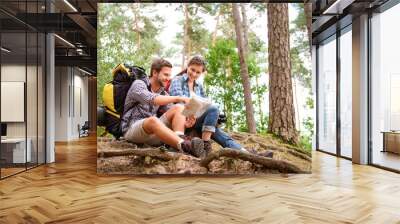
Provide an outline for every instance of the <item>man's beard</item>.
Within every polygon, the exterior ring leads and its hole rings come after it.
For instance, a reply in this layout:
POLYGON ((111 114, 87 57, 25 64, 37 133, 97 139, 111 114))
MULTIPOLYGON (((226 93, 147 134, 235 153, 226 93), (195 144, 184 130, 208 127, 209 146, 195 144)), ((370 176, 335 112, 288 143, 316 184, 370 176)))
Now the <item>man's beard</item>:
POLYGON ((165 87, 165 82, 164 82, 159 79, 158 78, 158 82, 161 87, 165 87))

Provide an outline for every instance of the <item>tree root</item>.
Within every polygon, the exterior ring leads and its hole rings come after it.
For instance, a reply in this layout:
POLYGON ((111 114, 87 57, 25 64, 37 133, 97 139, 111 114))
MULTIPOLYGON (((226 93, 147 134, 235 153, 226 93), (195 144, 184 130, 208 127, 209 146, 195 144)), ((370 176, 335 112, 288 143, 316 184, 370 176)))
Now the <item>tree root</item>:
POLYGON ((242 134, 232 133, 231 137, 236 140, 244 142, 248 141, 249 137, 250 136, 246 136, 242 134))
POLYGON ((137 156, 141 156, 145 157, 147 156, 158 159, 163 161, 167 161, 177 159, 179 158, 181 154, 180 153, 168 152, 163 151, 159 148, 148 148, 134 149, 130 149, 122 148, 121 150, 105 151, 99 152, 97 155, 98 157, 105 158, 117 156, 133 156, 131 155, 137 156))
POLYGON ((252 162, 254 164, 258 164, 268 169, 272 169, 277 170, 283 173, 307 173, 299 168, 293 164, 285 161, 280 160, 276 160, 269 158, 248 153, 241 151, 228 148, 223 148, 218 151, 212 152, 205 158, 200 161, 200 165, 209 169, 209 165, 212 161, 221 157, 227 157, 235 159, 240 159, 246 161, 252 162))
POLYGON ((281 152, 286 152, 292 155, 297 157, 308 161, 312 161, 311 157, 308 156, 308 155, 300 153, 300 152, 294 150, 281 148, 279 147, 271 146, 261 143, 259 143, 260 145, 268 150, 280 151, 281 152))
POLYGON ((291 145, 286 144, 282 144, 284 145, 280 145, 282 146, 295 151, 306 155, 310 157, 312 156, 311 152, 305 151, 291 145))
POLYGON ((305 151, 298 148, 294 146, 287 144, 277 143, 275 144, 278 144, 278 147, 274 145, 268 145, 255 139, 252 137, 251 136, 248 140, 253 143, 254 143, 258 144, 265 148, 270 148, 268 149, 276 150, 284 152, 287 152, 295 156, 302 158, 306 160, 311 161, 311 152, 305 151))
MULTIPOLYGON (((286 152, 292 155, 297 157, 308 161, 312 161, 311 157, 306 154, 300 152, 296 150, 282 148, 270 145, 268 145, 264 143, 259 142, 255 142, 256 143, 260 145, 262 147, 268 150, 278 151, 282 152, 286 152)), ((254 143, 254 139, 253 141, 254 143)))
POLYGON ((297 157, 311 162, 312 160, 313 159, 309 156, 305 154, 299 153, 298 151, 292 150, 286 150, 286 152, 290 153, 288 154, 292 154, 292 155, 297 157))
POLYGON ((249 141, 257 144, 268 150, 274 150, 282 152, 286 152, 292 154, 292 155, 308 161, 312 161, 311 156, 311 154, 305 151, 298 149, 295 147, 287 145, 284 145, 284 147, 279 147, 271 145, 268 145, 262 142, 260 142, 251 137, 250 136, 249 141), (285 147, 287 148, 284 148, 285 147))

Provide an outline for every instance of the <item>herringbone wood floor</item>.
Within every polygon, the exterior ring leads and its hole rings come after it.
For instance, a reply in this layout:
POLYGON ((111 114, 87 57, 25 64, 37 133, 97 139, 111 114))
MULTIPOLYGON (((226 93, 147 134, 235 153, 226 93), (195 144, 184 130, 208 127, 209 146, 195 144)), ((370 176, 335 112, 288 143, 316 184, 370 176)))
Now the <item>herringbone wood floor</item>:
POLYGON ((381 170, 373 167, 353 165, 347 160, 340 159, 321 153, 313 153, 313 174, 284 176, 279 175, 228 177, 158 177, 96 176, 96 146, 95 137, 86 139, 68 144, 57 144, 56 163, 40 167, 7 179, 0 181, 0 223, 178 223, 374 223, 400 223, 400 175, 381 170))

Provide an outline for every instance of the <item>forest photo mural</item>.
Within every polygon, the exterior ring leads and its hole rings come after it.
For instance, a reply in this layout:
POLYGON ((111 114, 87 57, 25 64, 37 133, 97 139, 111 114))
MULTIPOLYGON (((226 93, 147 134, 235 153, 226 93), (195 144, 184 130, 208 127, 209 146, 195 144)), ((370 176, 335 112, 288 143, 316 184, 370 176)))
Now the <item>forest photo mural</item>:
POLYGON ((285 173, 311 173, 311 150, 314 125, 314 101, 311 82, 310 21, 310 4, 289 3, 98 3, 98 19, 97 132, 97 170, 99 174, 258 174, 285 173))

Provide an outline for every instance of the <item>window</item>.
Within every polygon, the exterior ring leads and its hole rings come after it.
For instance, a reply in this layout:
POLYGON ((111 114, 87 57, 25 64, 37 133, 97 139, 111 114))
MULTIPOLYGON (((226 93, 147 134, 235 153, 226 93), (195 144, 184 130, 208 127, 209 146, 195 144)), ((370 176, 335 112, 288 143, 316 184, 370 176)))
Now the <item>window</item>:
MULTIPOLYGON (((8 20, 10 22, 0 24, 0 37, 1 55, 0 60, 1 104, 0 108, 1 114, 2 138, 0 146, 0 178, 4 178, 11 175, 18 173, 45 163, 45 60, 46 56, 45 47, 45 35, 39 31, 21 21, 16 19, 9 15, 4 13, 0 13, 0 17, 4 20, 8 20), (3 100, 6 95, 8 100, 3 100)), ((41 12, 44 1, 24 2, 11 2, 5 3, 18 12, 22 17, 26 13, 36 13, 41 12)))
POLYGON ((400 3, 381 13, 373 15, 371 19, 371 69, 372 67, 371 76, 371 118, 372 156, 372 163, 376 165, 387 167, 393 169, 400 170, 400 133, 392 133, 392 131, 400 131, 400 105, 399 101, 400 91, 400 63, 399 59, 400 45, 400 32, 396 28, 400 19, 400 3), (393 149, 388 147, 392 145, 393 149))
POLYGON ((336 153, 336 39, 335 41, 336 36, 333 36, 323 43, 319 45, 318 52, 318 121, 318 149, 321 150, 332 153, 336 153))
POLYGON ((340 148, 341 156, 352 158, 352 37, 351 26, 349 26, 343 30, 342 30, 340 38, 340 123, 340 141, 341 145, 340 148))

